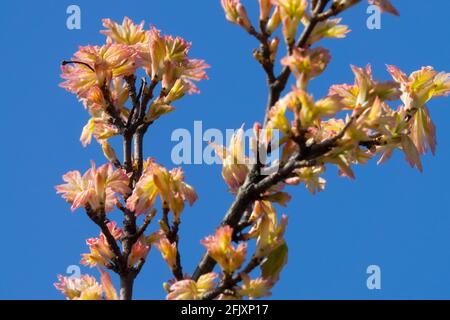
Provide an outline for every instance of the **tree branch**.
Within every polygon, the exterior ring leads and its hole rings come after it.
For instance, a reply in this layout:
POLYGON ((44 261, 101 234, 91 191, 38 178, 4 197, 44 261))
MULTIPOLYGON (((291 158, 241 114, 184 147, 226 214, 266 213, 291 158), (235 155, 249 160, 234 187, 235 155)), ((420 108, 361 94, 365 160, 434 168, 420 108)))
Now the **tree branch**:
MULTIPOLYGON (((256 200, 260 193, 264 192, 269 188, 275 184, 282 181, 288 177, 295 168, 299 161, 303 160, 296 155, 293 159, 289 160, 288 163, 277 172, 259 182, 257 186, 255 183, 262 178, 259 176, 259 164, 253 167, 244 184, 239 190, 234 201, 228 210, 220 225, 228 225, 233 228, 236 228, 246 209, 256 200)), ((275 81, 271 81, 269 76, 269 88, 268 103, 266 109, 264 124, 267 123, 270 109, 279 99, 287 83, 291 72, 289 68, 285 67, 280 75, 275 81)), ((318 22, 317 16, 323 12, 329 0, 320 0, 316 8, 314 15, 309 23, 305 28, 301 36, 296 45, 303 48, 307 43, 308 39, 318 22)), ((202 275, 212 271, 216 263, 206 252, 194 271, 192 278, 196 281, 202 275)))
POLYGON ((240 282, 242 281, 242 273, 247 274, 251 272, 257 267, 259 266, 262 261, 259 257, 253 256, 245 268, 239 273, 230 279, 225 278, 223 282, 216 288, 208 292, 203 295, 202 300, 213 300, 228 289, 232 289, 234 287, 240 282))

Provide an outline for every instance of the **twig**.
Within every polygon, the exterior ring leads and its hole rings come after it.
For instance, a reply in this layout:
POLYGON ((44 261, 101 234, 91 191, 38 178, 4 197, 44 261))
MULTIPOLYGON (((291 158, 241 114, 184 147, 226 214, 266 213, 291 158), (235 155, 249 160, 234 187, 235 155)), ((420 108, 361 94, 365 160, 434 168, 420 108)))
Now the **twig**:
POLYGON ((248 274, 254 270, 255 268, 259 266, 262 261, 259 257, 253 256, 245 268, 239 273, 230 279, 225 278, 223 282, 216 288, 208 292, 203 295, 202 300, 213 300, 221 294, 225 292, 226 290, 231 289, 239 283, 242 279, 242 274, 248 274))

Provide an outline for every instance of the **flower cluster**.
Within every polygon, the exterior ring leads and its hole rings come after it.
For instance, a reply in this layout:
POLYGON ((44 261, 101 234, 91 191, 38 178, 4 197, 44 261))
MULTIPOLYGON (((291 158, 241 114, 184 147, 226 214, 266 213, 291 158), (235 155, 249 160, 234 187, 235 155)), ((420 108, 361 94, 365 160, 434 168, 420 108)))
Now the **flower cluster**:
MULTIPOLYGON (((80 47, 71 60, 63 62, 61 86, 76 95, 92 116, 83 129, 80 142, 86 147, 94 138, 101 144, 104 155, 111 162, 96 169, 95 163, 85 174, 73 170, 62 177, 65 183, 55 188, 74 209, 85 207, 90 219, 101 228, 100 236, 86 240, 90 252, 82 254, 81 265, 100 268, 101 283, 86 274, 78 278, 58 276, 59 282, 54 285, 69 299, 103 299, 114 300, 119 298, 106 269, 116 272, 121 278, 120 299, 130 299, 134 279, 139 274, 152 246, 156 247, 172 272, 173 278, 164 283, 168 299, 255 299, 269 296, 288 260, 288 248, 285 237, 288 220, 286 215, 277 213, 278 207, 285 207, 291 198, 284 187, 302 184, 313 194, 325 190, 326 181, 323 176, 328 167, 337 167, 339 175, 354 179, 353 165, 363 164, 378 156, 378 164, 388 160, 396 150, 402 151, 411 166, 422 170, 421 155, 436 151, 436 129, 427 106, 432 98, 450 95, 450 74, 425 67, 408 75, 395 66, 387 66, 391 79, 385 82, 374 79, 371 66, 351 68, 355 79, 353 84, 333 84, 325 96, 317 99, 308 92, 309 82, 324 73, 331 60, 330 51, 316 44, 324 38, 344 38, 350 30, 336 16, 361 0, 308 1, 304 0, 259 0, 259 24, 253 24, 241 0, 220 0, 227 20, 242 27, 259 42, 259 48, 254 51, 254 56, 266 73, 270 92, 265 121, 253 125, 254 137, 250 139, 250 151, 257 157, 255 162, 246 151, 243 126, 234 133, 228 147, 210 143, 222 162, 222 177, 236 198, 219 228, 201 241, 207 253, 192 276, 184 272, 179 249, 179 228, 186 203, 192 205, 198 199, 195 190, 186 182, 181 168, 167 169, 152 158, 144 160, 143 139, 148 128, 160 117, 173 111, 173 103, 187 94, 198 93, 197 82, 206 78, 206 62, 189 57, 191 44, 179 37, 164 35, 154 27, 145 30, 145 23, 136 24, 126 17, 121 23, 103 19, 105 45, 80 47), (122 135, 124 146, 123 164, 118 158, 109 138, 122 135), (162 206, 158 229, 149 235, 145 232, 157 213, 157 200, 162 206), (116 207, 123 213, 123 223, 120 227, 105 216, 116 207), (276 76, 278 48, 282 37, 286 45, 286 55, 279 60, 281 72, 276 76), (266 164, 264 158, 276 151, 280 153, 279 160, 266 164), (221 273, 211 272, 215 262, 221 267, 221 273), (295 78, 292 88, 287 88, 291 73, 295 78), (139 89, 136 82, 139 72, 142 76, 139 89), (390 105, 398 101, 402 104, 394 107, 390 105)), ((399 15, 389 0, 368 0, 382 11, 399 15)))
POLYGON ((161 81, 162 87, 162 94, 152 104, 147 113, 146 121, 150 122, 165 113, 170 112, 174 108, 169 104, 187 94, 200 92, 194 83, 207 78, 205 71, 208 66, 204 61, 189 58, 190 43, 179 37, 173 37, 169 35, 161 35, 160 31, 153 27, 148 30, 144 29, 144 21, 138 25, 133 23, 129 18, 125 17, 121 25, 109 19, 103 19, 103 24, 106 29, 100 32, 107 37, 105 45, 99 46, 81 46, 70 61, 64 61, 62 67, 62 78, 66 80, 60 86, 77 95, 92 117, 83 130, 81 138, 83 145, 89 144, 93 136, 100 142, 118 134, 120 130, 119 122, 126 122, 131 112, 131 108, 126 105, 130 95, 130 82, 140 68, 144 69, 155 85, 161 81))
POLYGON ((184 202, 188 202, 191 206, 196 201, 197 197, 195 190, 189 185, 184 182, 184 176, 181 168, 176 168, 169 171, 165 168, 155 162, 151 158, 144 162, 144 173, 136 185, 131 196, 127 199, 127 207, 138 215, 149 211, 153 206, 158 194, 164 207, 170 209, 177 218, 184 208, 184 202))
MULTIPOLYGON (((81 207, 85 209, 90 219, 102 229, 99 236, 86 240, 90 252, 82 254, 81 265, 109 269, 132 282, 140 271, 153 244, 157 247, 171 268, 180 270, 177 245, 179 218, 187 201, 191 206, 197 198, 195 190, 184 181, 183 171, 179 168, 168 170, 151 159, 143 161, 143 137, 150 125, 162 116, 174 110, 173 103, 186 95, 200 92, 196 83, 207 78, 206 71, 208 66, 203 60, 193 59, 189 56, 191 44, 180 37, 164 35, 153 26, 146 30, 144 21, 137 25, 126 16, 121 24, 104 18, 102 34, 106 36, 105 44, 97 46, 81 46, 70 61, 63 61, 61 70, 64 81, 60 86, 77 96, 89 113, 91 117, 83 128, 80 140, 85 147, 95 138, 101 146, 105 157, 110 163, 97 168, 93 162, 91 168, 83 175, 78 171, 71 171, 63 176, 64 183, 55 188, 70 205, 73 211, 81 207), (147 237, 146 230, 157 212, 155 201, 159 195, 162 205, 163 218, 160 222, 160 230, 147 237), (122 136, 124 146, 123 161, 119 160, 110 139, 118 135, 122 136), (125 216, 121 227, 105 216, 114 209, 119 209, 125 216), (139 216, 145 214, 144 223, 139 227, 139 216), (174 218, 171 226, 168 216, 171 211, 174 218), (138 86, 138 76, 143 75, 138 86)), ((117 294, 110 284, 109 275, 102 270, 102 284, 98 284, 94 278, 86 275, 78 279, 59 277, 60 281, 56 286, 70 299, 117 299, 117 294)), ((121 298, 127 298, 127 293, 121 290, 121 298)))
POLYGON ((64 175, 63 179, 66 183, 56 187, 57 193, 60 193, 64 199, 72 205, 71 209, 73 211, 81 207, 86 207, 95 212, 109 212, 113 209, 114 205, 118 199, 117 195, 126 196, 132 192, 129 186, 129 178, 125 171, 121 169, 114 170, 112 164, 107 164, 103 165, 97 169, 93 161, 92 166, 82 177, 79 171, 71 171, 64 175))
POLYGON ((108 273, 101 269, 98 270, 101 272, 101 283, 100 285, 94 277, 87 275, 82 275, 78 277, 73 276, 69 277, 65 277, 61 275, 58 275, 59 282, 54 284, 57 289, 65 296, 67 300, 117 300, 118 298, 117 292, 112 284, 111 279, 108 273))
POLYGON ((247 251, 247 244, 243 243, 239 244, 235 249, 232 244, 233 229, 229 226, 225 226, 217 229, 215 235, 206 237, 206 238, 200 242, 204 245, 207 250, 209 255, 220 265, 224 272, 229 274, 240 268, 245 260, 247 251))
POLYGON ((169 288, 169 293, 166 298, 169 300, 197 300, 201 299, 204 294, 214 288, 216 279, 219 276, 215 273, 207 273, 207 274, 200 276, 197 282, 191 279, 187 279, 175 282, 169 288))
POLYGON ((240 187, 244 182, 249 171, 249 158, 245 154, 244 145, 244 131, 241 127, 231 138, 230 143, 228 148, 211 143, 211 144, 219 158, 221 159, 223 164, 222 171, 222 175, 229 188, 232 193, 236 193, 240 187))
MULTIPOLYGON (((110 247, 107 240, 105 235, 102 232, 98 238, 91 238, 86 240, 87 245, 89 246, 90 252, 86 254, 82 254, 82 258, 80 262, 83 265, 91 267, 91 268, 98 265, 103 266, 108 268, 115 255, 113 251, 110 247)), ((115 222, 111 222, 107 224, 107 226, 109 231, 115 240, 119 240, 123 234, 122 229, 117 227, 115 222)))

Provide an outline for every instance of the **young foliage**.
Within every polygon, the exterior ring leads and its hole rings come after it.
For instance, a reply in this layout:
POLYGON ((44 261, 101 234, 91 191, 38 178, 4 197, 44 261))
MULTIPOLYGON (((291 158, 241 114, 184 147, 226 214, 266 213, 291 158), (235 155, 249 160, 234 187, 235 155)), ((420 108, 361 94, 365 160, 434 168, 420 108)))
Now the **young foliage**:
MULTIPOLYGON (((436 149, 436 129, 427 106, 432 98, 450 95, 450 74, 435 71, 432 67, 425 67, 408 75, 393 65, 387 68, 393 80, 382 82, 373 78, 371 66, 361 67, 351 66, 355 79, 354 84, 333 84, 325 97, 315 98, 308 91, 309 83, 325 71, 331 59, 330 51, 317 44, 324 38, 343 39, 350 30, 336 16, 362 0, 259 0, 258 24, 253 24, 241 0, 221 0, 226 19, 239 26, 256 39, 259 45, 253 54, 267 76, 269 99, 263 124, 255 123, 252 147, 263 145, 269 153, 278 148, 281 155, 275 167, 263 162, 256 151, 257 161, 252 163, 243 146, 243 127, 232 137, 229 147, 211 144, 223 163, 222 176, 235 198, 214 234, 206 237, 201 242, 207 251, 192 274, 183 272, 179 247, 179 228, 186 202, 191 206, 198 199, 194 188, 185 182, 182 168, 167 169, 152 158, 144 160, 143 139, 149 127, 175 109, 173 104, 187 94, 199 93, 196 82, 206 79, 206 62, 189 57, 190 44, 181 38, 164 35, 155 28, 145 29, 145 23, 136 24, 126 17, 121 24, 104 19, 106 43, 101 46, 80 47, 71 61, 63 61, 61 86, 77 96, 92 117, 82 131, 81 142, 86 146, 95 138, 101 146, 108 163, 97 168, 95 164, 83 175, 77 170, 63 175, 64 184, 57 186, 57 190, 73 209, 84 208, 88 216, 100 229, 99 237, 86 240, 90 252, 82 255, 81 264, 100 269, 101 284, 88 274, 76 279, 58 276, 59 282, 55 286, 69 299, 131 299, 134 280, 140 272, 152 247, 157 249, 173 274, 173 278, 164 283, 168 299, 233 299, 266 297, 279 279, 288 258, 288 247, 284 236, 288 221, 287 215, 278 215, 279 207, 285 207, 291 198, 283 187, 302 184, 313 194, 324 190, 326 184, 323 175, 328 167, 337 167, 340 175, 354 180, 353 168, 375 158, 381 163, 389 159, 395 150, 402 152, 410 165, 422 171, 421 155, 436 149), (123 141, 123 160, 119 160, 116 152, 108 141, 114 136, 121 136, 123 141), (123 213, 122 225, 109 219, 108 213, 117 209, 123 213), (108 270, 120 276, 120 291, 113 288, 108 270), (149 234, 148 227, 158 216, 158 230, 149 234), (287 84, 292 73, 296 83, 288 89, 287 84), (280 57, 279 48, 284 43, 287 54, 280 57), (276 129, 280 134, 278 140, 270 144, 276 129), (254 252, 250 252, 248 242, 255 240, 254 252), (280 74, 275 73, 277 62, 281 68, 280 74), (137 84, 138 72, 145 74, 137 84)), ((398 10, 387 0, 368 0, 384 11, 398 16, 398 10)))

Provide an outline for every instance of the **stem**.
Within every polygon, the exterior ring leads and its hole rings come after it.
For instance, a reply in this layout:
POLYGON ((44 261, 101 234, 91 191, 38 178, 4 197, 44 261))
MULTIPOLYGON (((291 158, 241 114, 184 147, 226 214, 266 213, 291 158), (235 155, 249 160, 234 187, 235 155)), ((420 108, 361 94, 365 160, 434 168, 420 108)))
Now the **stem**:
POLYGON ((125 134, 124 133, 123 140, 123 150, 124 162, 123 164, 126 171, 128 173, 132 172, 132 136, 125 134))
MULTIPOLYGON (((308 151, 308 155, 302 153, 292 158, 274 174, 265 177, 260 175, 258 165, 254 166, 248 176, 245 183, 239 190, 234 201, 228 210, 220 225, 228 225, 234 229, 238 226, 239 222, 247 208, 257 199, 258 195, 267 190, 271 187, 287 178, 302 160, 313 160, 321 156, 330 150, 339 138, 330 142, 330 145, 318 145, 316 149, 308 151)), ((268 88, 269 86, 268 100, 265 113, 264 126, 267 124, 269 117, 269 112, 279 99, 286 86, 291 74, 290 68, 286 66, 275 80, 271 75, 271 67, 262 65, 268 76, 268 88)), ((314 12, 310 22, 305 28, 298 41, 289 48, 290 54, 295 47, 304 48, 308 47, 308 41, 314 29, 319 22, 339 13, 341 11, 333 9, 333 12, 322 14, 330 0, 318 0, 314 9, 314 12)), ((206 252, 198 264, 192 278, 196 281, 202 275, 212 271, 217 263, 206 252)), ((253 33, 262 43, 264 52, 264 38, 261 39, 260 35, 253 33)))
POLYGON ((134 179, 137 182, 141 176, 143 171, 143 142, 144 132, 142 128, 143 127, 139 127, 135 135, 134 136, 134 157, 136 162, 137 168, 134 179))
POLYGON ((120 300, 131 300, 132 298, 133 290, 134 278, 135 280, 134 274, 130 272, 129 274, 123 275, 120 276, 120 300))

